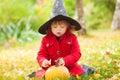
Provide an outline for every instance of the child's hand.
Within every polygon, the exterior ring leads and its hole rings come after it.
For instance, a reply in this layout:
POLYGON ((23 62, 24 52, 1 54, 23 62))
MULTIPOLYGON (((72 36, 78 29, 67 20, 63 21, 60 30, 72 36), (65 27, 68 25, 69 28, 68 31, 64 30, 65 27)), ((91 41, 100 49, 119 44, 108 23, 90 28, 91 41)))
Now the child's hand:
POLYGON ((62 59, 64 58, 60 58, 58 64, 58 66, 64 66, 65 64, 64 60, 62 59))
POLYGON ((42 67, 46 68, 50 66, 51 64, 51 60, 47 61, 49 60, 44 60, 42 64, 42 67))

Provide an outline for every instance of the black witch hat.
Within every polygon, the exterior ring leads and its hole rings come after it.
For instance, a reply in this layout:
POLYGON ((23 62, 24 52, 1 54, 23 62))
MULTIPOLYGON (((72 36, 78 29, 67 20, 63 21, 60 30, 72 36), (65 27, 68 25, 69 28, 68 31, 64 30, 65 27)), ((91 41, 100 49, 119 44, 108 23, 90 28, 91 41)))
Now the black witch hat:
POLYGON ((63 0, 55 0, 53 6, 52 12, 49 20, 41 26, 40 27, 38 31, 40 32, 38 33, 45 34, 46 34, 46 32, 50 26, 53 21, 65 20, 71 24, 72 26, 73 24, 73 26, 76 31, 80 29, 81 29, 81 25, 79 24, 80 23, 75 20, 67 16, 67 15, 63 2, 63 0))

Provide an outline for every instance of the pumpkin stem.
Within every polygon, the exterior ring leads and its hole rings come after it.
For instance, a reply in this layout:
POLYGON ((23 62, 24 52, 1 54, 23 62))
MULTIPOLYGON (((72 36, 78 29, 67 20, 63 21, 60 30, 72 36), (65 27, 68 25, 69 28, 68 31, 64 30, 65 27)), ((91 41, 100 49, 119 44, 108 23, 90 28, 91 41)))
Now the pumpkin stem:
POLYGON ((58 67, 59 60, 62 58, 58 58, 56 61, 56 62, 55 66, 58 67))

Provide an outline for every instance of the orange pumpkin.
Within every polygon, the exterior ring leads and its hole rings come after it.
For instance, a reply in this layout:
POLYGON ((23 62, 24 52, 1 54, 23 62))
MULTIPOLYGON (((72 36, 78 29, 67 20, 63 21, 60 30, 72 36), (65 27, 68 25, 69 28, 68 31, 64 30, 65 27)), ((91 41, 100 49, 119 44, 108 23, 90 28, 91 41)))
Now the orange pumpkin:
MULTIPOLYGON (((68 70, 65 66, 57 66, 57 64, 48 68, 45 74, 45 80, 69 80, 70 76, 70 74, 68 70)), ((56 63, 57 63, 57 62, 56 61, 56 63)))

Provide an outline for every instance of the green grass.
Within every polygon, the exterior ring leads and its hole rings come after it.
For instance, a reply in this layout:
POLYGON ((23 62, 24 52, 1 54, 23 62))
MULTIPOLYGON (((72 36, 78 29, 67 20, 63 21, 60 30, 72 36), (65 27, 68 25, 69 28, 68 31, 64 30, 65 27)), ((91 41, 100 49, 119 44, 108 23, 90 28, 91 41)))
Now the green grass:
MULTIPOLYGON (((81 80, 118 80, 120 77, 120 57, 120 31, 101 30, 100 30, 98 30, 94 31, 88 32, 88 35, 84 36, 79 36, 78 39, 80 44, 82 55, 81 59, 79 60, 79 64, 85 64, 93 67, 97 69, 97 72, 91 75, 83 76, 79 78, 76 79, 81 80)), ((25 76, 29 73, 30 73, 39 69, 39 66, 36 60, 37 53, 39 49, 40 40, 35 42, 29 43, 23 46, 16 46, 8 48, 7 49, 2 46, 0 48, 0 80, 29 80, 25 76)), ((32 79, 30 80, 35 80, 36 79, 32 79)))

